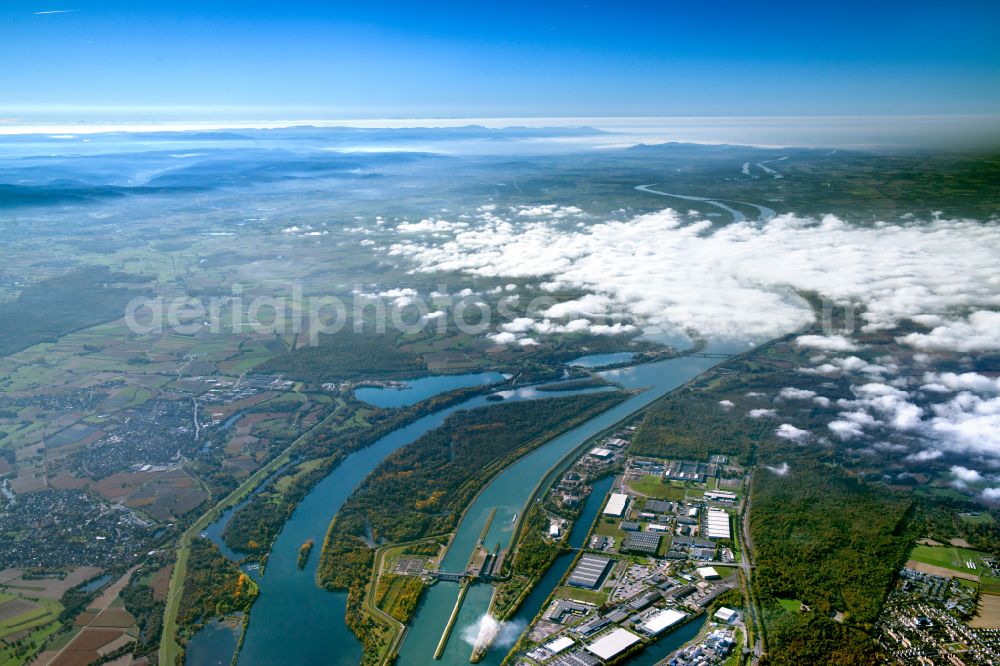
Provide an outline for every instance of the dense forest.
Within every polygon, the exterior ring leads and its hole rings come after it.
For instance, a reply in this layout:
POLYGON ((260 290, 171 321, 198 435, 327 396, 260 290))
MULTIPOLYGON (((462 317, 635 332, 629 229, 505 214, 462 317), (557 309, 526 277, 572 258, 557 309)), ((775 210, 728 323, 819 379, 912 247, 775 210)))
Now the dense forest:
MULTIPOLYGON (((120 594, 126 608, 136 619, 139 631, 136 649, 132 652, 137 656, 154 653, 159 646, 162 630, 163 616, 165 607, 166 589, 165 581, 169 580, 170 568, 163 572, 154 565, 164 560, 158 559, 149 563, 156 576, 158 572, 164 581, 157 590, 151 583, 151 576, 147 575, 141 570, 135 573, 129 583, 120 594)), ((171 564, 164 564, 166 568, 171 564)))
POLYGON ((544 401, 500 403, 452 414, 441 426, 387 457, 350 497, 337 515, 329 533, 334 537, 349 536, 364 539, 369 535, 378 542, 403 542, 450 531, 456 523, 460 513, 492 473, 512 459, 522 455, 552 436, 622 401, 626 394, 615 392, 556 398, 544 401))
POLYGON ((264 373, 279 373, 288 377, 316 384, 327 382, 357 379, 364 377, 410 377, 425 371, 422 361, 415 353, 402 351, 397 345, 398 333, 355 333, 350 322, 340 332, 330 335, 319 335, 319 344, 301 347, 276 357, 259 366, 256 371, 264 373))
POLYGON ((177 615, 178 631, 184 636, 190 636, 209 619, 249 610, 259 593, 257 583, 223 555, 216 545, 207 539, 199 537, 192 540, 187 565, 187 576, 177 615))
POLYGON ((347 623, 366 645, 366 654, 377 648, 381 633, 377 621, 364 613, 361 605, 364 590, 371 578, 373 553, 369 539, 379 542, 404 542, 453 530, 463 510, 495 472, 549 439, 622 401, 627 394, 614 392, 548 399, 542 407, 537 401, 501 403, 453 414, 441 426, 387 457, 349 498, 332 522, 322 549, 317 576, 320 583, 329 589, 349 589, 347 623))
POLYGON ((61 276, 51 278, 25 288, 16 300, 0 303, 0 321, 17 322, 17 326, 0 326, 0 355, 5 356, 42 342, 54 341, 68 333, 122 317, 130 300, 143 292, 120 285, 147 282, 149 278, 122 273, 114 273, 102 266, 86 266, 61 276))
POLYGON ((404 576, 393 574, 385 574, 379 578, 375 601, 378 606, 400 622, 407 623, 415 611, 424 588, 423 580, 417 576, 404 576))
POLYGON ((863 623, 874 621, 896 572, 905 560, 913 535, 905 528, 911 500, 881 488, 875 488, 845 474, 836 468, 802 455, 784 476, 762 469, 755 475, 751 490, 751 532, 755 546, 756 582, 762 601, 784 597, 800 599, 818 613, 845 612, 851 620, 863 623))

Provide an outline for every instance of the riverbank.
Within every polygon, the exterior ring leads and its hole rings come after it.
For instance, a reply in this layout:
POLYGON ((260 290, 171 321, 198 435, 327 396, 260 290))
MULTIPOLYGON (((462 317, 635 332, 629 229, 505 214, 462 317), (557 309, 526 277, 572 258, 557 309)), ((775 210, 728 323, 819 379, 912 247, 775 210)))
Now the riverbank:
MULTIPOLYGON (((734 345, 715 345, 706 349, 704 356, 687 356, 599 373, 605 379, 632 389, 646 389, 620 405, 577 427, 517 461, 494 479, 466 511, 444 560, 444 566, 450 570, 459 558, 464 558, 478 537, 488 513, 496 508, 497 515, 486 541, 511 544, 513 518, 522 512, 537 483, 525 483, 525 479, 540 479, 586 441, 626 419, 667 393, 679 387, 742 349, 734 345)), ((411 624, 401 648, 398 663, 404 666, 427 664, 432 658, 441 629, 452 607, 446 600, 447 590, 438 585, 431 589, 411 624)), ((472 632, 487 615, 492 598, 491 589, 474 595, 476 584, 467 596, 458 620, 460 626, 472 632)), ((468 664, 469 650, 453 640, 441 656, 442 664, 468 664)), ((487 651, 484 662, 498 664, 503 655, 495 648, 487 651)))

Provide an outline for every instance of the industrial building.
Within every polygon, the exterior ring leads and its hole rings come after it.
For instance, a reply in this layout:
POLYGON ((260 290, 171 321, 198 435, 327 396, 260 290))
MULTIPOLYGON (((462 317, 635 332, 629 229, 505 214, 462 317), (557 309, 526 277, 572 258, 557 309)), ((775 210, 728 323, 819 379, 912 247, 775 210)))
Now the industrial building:
POLYGON ((574 642, 570 637, 562 636, 544 645, 545 649, 546 649, 553 654, 557 654, 572 646, 574 642))
POLYGON ((595 448, 590 451, 590 455, 597 458, 604 460, 609 459, 612 455, 612 453, 608 448, 595 448))
POLYGON ((737 499, 736 493, 728 491, 705 491, 704 496, 705 500, 730 503, 735 503, 737 499))
POLYGON ((706 536, 712 539, 731 539, 730 519, 729 515, 726 511, 718 509, 709 509, 707 513, 706 524, 706 536))
POLYGON ((640 626, 640 630, 650 635, 654 636, 661 633, 665 630, 681 621, 686 617, 686 614, 674 609, 662 609, 652 615, 640 626))
POLYGON ((610 660, 633 645, 641 641, 639 636, 622 628, 618 628, 606 634, 590 645, 585 649, 599 658, 606 661, 610 660))
POLYGON ((643 507, 645 511, 658 513, 662 514, 671 512, 673 507, 671 502, 662 500, 647 499, 643 507))
POLYGON ((661 538, 661 534, 653 532, 634 532, 628 534, 623 545, 623 550, 651 554, 655 554, 658 550, 661 538))
POLYGON ((730 623, 737 614, 735 610, 725 607, 720 607, 714 615, 714 619, 715 618, 725 623, 730 623))
POLYGON ((566 583, 573 586, 593 589, 597 588, 604 574, 611 563, 610 559, 590 554, 585 554, 580 559, 566 583))
POLYGON ((666 471, 666 477, 673 480, 690 481, 704 484, 708 470, 708 466, 703 463, 690 462, 686 461, 680 461, 670 464, 666 471))
POLYGON ((628 495, 621 493, 612 493, 603 512, 604 515, 619 517, 623 516, 628 502, 628 495))
POLYGON ((698 574, 704 579, 709 580, 714 579, 718 579, 721 577, 717 571, 714 567, 707 566, 705 567, 700 567, 696 569, 698 574))

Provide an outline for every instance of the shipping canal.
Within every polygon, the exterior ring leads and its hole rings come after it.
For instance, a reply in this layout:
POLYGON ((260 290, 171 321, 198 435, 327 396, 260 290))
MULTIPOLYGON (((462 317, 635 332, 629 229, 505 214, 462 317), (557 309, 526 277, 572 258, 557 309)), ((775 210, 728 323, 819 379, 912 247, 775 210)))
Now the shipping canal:
MULTIPOLYGON (((522 458, 495 477, 476 499, 463 517, 441 566, 446 571, 462 570, 490 515, 497 510, 483 542, 491 548, 498 543, 508 546, 516 517, 523 509, 535 486, 553 466, 588 440, 712 367, 723 359, 698 356, 687 356, 598 373, 603 377, 627 388, 646 390, 553 440, 522 458)), ((453 634, 440 658, 441 664, 467 664, 480 633, 497 631, 497 641, 481 662, 487 664, 499 664, 519 629, 516 622, 507 627, 496 628, 487 615, 493 588, 488 583, 472 584, 461 609, 453 634)), ((429 589, 408 630, 397 661, 402 666, 424 666, 432 663, 435 650, 458 593, 458 584, 440 582, 429 589)), ((734 345, 713 344, 703 351, 708 355, 718 355, 743 351, 734 345)), ((546 576, 546 583, 554 587, 558 577, 546 576)), ((536 594, 547 596, 544 586, 540 585, 536 594)), ((544 600, 536 597, 532 602, 539 604, 544 600)))

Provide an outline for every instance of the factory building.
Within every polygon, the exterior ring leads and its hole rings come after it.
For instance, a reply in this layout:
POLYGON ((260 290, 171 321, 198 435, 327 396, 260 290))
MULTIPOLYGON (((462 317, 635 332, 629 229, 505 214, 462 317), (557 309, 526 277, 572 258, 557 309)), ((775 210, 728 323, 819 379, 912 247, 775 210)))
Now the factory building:
POLYGON ((611 562, 610 559, 590 554, 587 554, 582 556, 574 569, 567 582, 568 584, 573 586, 594 589, 598 587, 603 576, 611 562))
POLYGON ((731 535, 730 520, 729 515, 726 511, 718 509, 709 509, 707 513, 706 522, 706 536, 712 539, 730 539, 731 535))

